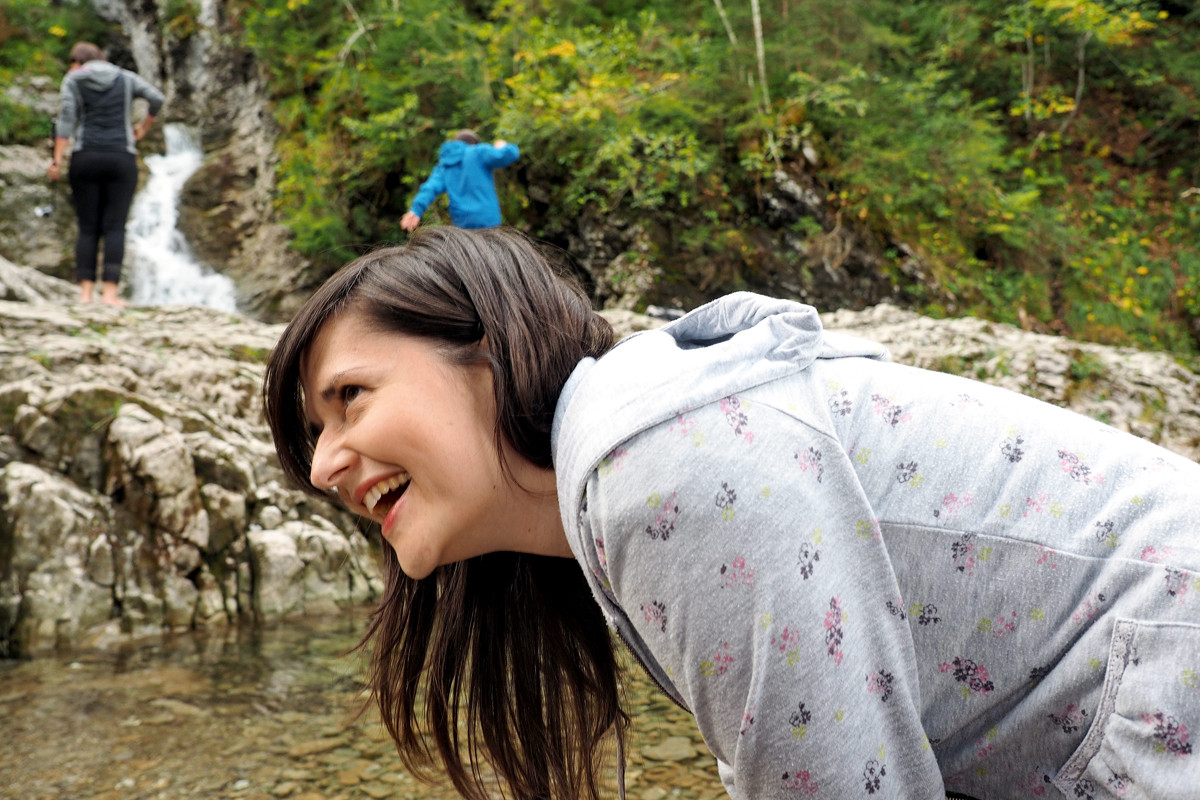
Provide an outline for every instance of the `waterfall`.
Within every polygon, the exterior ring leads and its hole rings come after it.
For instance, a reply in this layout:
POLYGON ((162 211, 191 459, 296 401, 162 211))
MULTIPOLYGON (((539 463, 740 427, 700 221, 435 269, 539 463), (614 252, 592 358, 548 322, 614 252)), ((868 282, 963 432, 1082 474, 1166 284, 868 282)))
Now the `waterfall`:
POLYGON ((179 199, 184 183, 201 165, 202 153, 196 136, 183 125, 169 124, 164 127, 166 154, 146 156, 145 161, 151 176, 135 198, 126 235, 134 254, 131 276, 133 302, 138 305, 163 305, 172 304, 201 305, 232 312, 236 306, 234 285, 231 280, 197 261, 181 232, 176 229, 179 199))

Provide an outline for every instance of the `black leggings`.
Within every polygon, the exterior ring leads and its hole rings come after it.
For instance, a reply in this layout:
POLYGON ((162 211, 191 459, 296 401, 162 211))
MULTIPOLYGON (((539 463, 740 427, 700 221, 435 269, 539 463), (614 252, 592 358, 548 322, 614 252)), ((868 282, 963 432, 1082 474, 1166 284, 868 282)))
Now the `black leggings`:
POLYGON ((81 150, 72 154, 69 175, 74 205, 77 213, 79 232, 76 247, 76 281, 95 281, 96 265, 100 238, 104 237, 103 281, 115 283, 119 281, 124 252, 125 225, 138 178, 136 156, 132 153, 81 150))

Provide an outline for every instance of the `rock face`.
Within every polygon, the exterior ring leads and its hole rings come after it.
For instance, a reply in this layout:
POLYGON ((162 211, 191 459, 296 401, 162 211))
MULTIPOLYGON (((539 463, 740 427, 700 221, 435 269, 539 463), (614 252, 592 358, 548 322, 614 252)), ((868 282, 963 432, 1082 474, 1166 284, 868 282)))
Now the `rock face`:
POLYGON ((52 157, 48 141, 45 146, 37 147, 18 145, 0 146, 0 256, 34 267, 50 275, 64 279, 71 279, 73 275, 73 247, 77 232, 76 220, 65 178, 56 185, 46 181, 46 166, 52 157))
MULTIPOLYGON (((935 320, 885 303, 862 311, 841 310, 821 315, 823 327, 887 345, 895 362, 963 376, 1022 393, 1093 418, 1153 442, 1193 460, 1200 461, 1200 375, 1165 353, 1112 347, 1023 331, 1017 327, 971 318, 935 320)), ((620 337, 666 324, 660 320, 626 311, 603 311, 620 337)))
POLYGON ((294 614, 326 613, 380 596, 382 585, 373 547, 349 515, 286 487, 260 414, 258 395, 263 362, 280 329, 199 307, 117 310, 103 306, 64 305, 76 287, 0 260, 0 292, 22 301, 0 300, 0 656, 22 655, 55 644, 78 643, 99 635, 229 623, 243 617, 270 621, 294 614))

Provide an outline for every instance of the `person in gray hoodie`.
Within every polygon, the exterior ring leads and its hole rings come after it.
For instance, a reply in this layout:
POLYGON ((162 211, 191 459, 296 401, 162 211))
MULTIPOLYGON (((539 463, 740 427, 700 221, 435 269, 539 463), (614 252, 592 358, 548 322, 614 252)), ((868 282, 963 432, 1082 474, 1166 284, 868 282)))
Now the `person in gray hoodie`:
POLYGON ((624 730, 610 644, 595 631, 601 614, 669 698, 692 712, 733 798, 1073 798, 1192 798, 1200 785, 1200 758, 1193 737, 1200 724, 1200 465, 1094 420, 972 380, 893 364, 879 344, 825 331, 813 307, 742 292, 721 298, 656 331, 641 332, 617 344, 577 290, 556 275, 532 245, 511 232, 442 229, 354 261, 319 290, 284 332, 267 368, 263 398, 282 466, 297 483, 381 524, 388 588, 372 625, 372 691, 403 756, 419 762, 431 733, 447 772, 464 796, 489 797, 485 780, 462 765, 486 754, 514 797, 597 797, 597 755, 605 733, 624 730))
POLYGON ((59 180, 67 148, 74 139, 69 177, 79 230, 75 251, 76 278, 81 287, 81 302, 92 301, 100 239, 104 240, 102 279, 102 302, 122 306, 117 292, 124 253, 125 224, 137 183, 136 143, 145 136, 165 101, 161 92, 136 74, 109 63, 96 45, 81 41, 72 48, 70 68, 61 85, 61 108, 57 122, 53 159, 46 170, 50 181, 59 180), (149 104, 148 114, 134 126, 131 121, 131 105, 133 97, 145 98, 149 104))

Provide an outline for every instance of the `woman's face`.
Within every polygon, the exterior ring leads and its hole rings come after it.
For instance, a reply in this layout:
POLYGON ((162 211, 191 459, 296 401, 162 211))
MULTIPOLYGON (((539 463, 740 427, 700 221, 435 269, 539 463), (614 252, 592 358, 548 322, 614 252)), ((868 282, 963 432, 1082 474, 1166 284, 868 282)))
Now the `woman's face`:
POLYGON ((496 416, 491 369, 485 364, 466 366, 451 363, 432 342, 419 338, 377 331, 351 308, 326 322, 304 357, 301 372, 307 415, 318 434, 311 470, 311 482, 319 489, 335 489, 350 510, 381 523, 384 539, 395 549, 401 567, 409 577, 423 578, 437 566, 501 549, 523 549, 511 541, 514 527, 527 526, 528 502, 504 475, 495 446, 494 429, 496 416))

